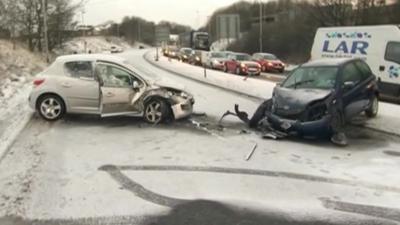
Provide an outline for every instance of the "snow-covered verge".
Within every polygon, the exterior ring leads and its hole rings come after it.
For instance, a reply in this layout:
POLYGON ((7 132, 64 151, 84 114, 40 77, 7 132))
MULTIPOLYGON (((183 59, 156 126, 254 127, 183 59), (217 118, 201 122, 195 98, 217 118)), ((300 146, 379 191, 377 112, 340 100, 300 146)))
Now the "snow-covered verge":
POLYGON ((39 55, 30 52, 26 49, 17 45, 14 51, 12 44, 8 41, 0 40, 0 102, 13 96, 16 92, 19 89, 27 82, 32 79, 32 76, 41 71, 47 65, 39 55))
POLYGON ((46 64, 43 60, 40 55, 34 54, 19 45, 18 44, 14 50, 11 42, 0 40, 0 159, 6 150, 12 143, 21 130, 23 129, 29 120, 32 114, 27 102, 33 76, 41 71, 45 68, 46 64))
POLYGON ((93 53, 110 53, 111 47, 115 47, 123 51, 132 48, 138 48, 141 46, 148 48, 151 46, 138 42, 136 42, 132 45, 120 38, 115 37, 93 36, 90 37, 82 37, 74 38, 64 43, 61 48, 57 48, 52 51, 57 55, 63 55, 77 53, 85 53, 85 44, 86 46, 86 53, 90 52, 93 53))
POLYGON ((269 81, 253 79, 234 75, 226 73, 219 71, 211 70, 207 69, 206 75, 205 77, 203 68, 198 67, 183 63, 179 62, 175 60, 168 61, 168 59, 164 57, 160 57, 159 61, 155 62, 155 51, 150 51, 144 56, 146 60, 154 65, 159 67, 170 72, 177 74, 202 82, 242 94, 250 96, 261 99, 265 99, 272 95, 272 91, 276 84, 269 81))
MULTIPOLYGON (((204 72, 202 68, 179 62, 175 60, 169 61, 164 57, 160 57, 159 61, 155 62, 154 58, 155 54, 155 51, 149 51, 144 57, 149 62, 158 67, 170 72, 205 83, 225 89, 253 97, 260 99, 266 99, 271 98, 273 90, 276 84, 272 82, 263 80, 253 79, 244 79, 244 77, 237 76, 225 73, 219 71, 207 70, 207 77, 204 76, 204 72)), ((361 125, 375 130, 395 135, 400 136, 400 114, 398 114, 400 106, 388 103, 381 102, 378 117, 373 119, 361 121, 361 125)))
POLYGON ((231 43, 235 42, 237 40, 234 38, 229 38, 224 39, 221 39, 212 43, 210 47, 211 50, 214 51, 225 51, 230 44, 231 43))

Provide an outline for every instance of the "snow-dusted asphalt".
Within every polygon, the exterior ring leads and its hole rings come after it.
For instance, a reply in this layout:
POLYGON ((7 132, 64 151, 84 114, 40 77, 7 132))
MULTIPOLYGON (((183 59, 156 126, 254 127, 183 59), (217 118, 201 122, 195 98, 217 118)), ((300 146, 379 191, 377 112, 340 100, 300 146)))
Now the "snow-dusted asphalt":
POLYGON ((216 122, 223 113, 237 103, 246 111, 253 112, 259 104, 258 100, 180 77, 156 68, 143 59, 144 51, 131 51, 123 54, 141 73, 158 80, 165 80, 184 85, 196 98, 195 112, 205 112, 207 116, 195 116, 189 120, 154 127, 146 124, 139 118, 126 118, 122 117, 103 119, 87 116, 67 116, 64 120, 49 124, 34 116, 0 163, 0 224, 37 225, 116 224, 303 224, 400 224, 400 141, 398 137, 355 127, 349 127, 350 147, 338 148, 325 141, 307 141, 294 139, 278 141, 264 140, 251 131, 243 132, 244 126, 234 118, 224 120, 224 130, 219 129, 216 122), (246 161, 246 156, 257 146, 250 160, 246 161))

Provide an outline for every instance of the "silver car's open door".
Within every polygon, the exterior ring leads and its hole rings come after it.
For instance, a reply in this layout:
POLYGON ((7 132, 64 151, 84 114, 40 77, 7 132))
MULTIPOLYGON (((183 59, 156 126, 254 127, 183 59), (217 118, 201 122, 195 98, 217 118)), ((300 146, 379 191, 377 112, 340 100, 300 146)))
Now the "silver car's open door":
POLYGON ((96 72, 99 79, 100 85, 100 108, 102 117, 114 116, 123 115, 135 115, 141 113, 137 105, 137 101, 140 97, 142 93, 142 89, 133 75, 129 73, 129 71, 122 67, 113 64, 103 63, 96 63, 96 72))

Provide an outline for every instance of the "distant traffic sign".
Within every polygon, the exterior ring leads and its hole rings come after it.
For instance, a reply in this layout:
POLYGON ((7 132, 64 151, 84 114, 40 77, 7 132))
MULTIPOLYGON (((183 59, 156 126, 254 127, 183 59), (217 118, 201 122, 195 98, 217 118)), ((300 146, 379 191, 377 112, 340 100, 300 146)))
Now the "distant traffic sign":
POLYGON ((156 26, 155 31, 155 39, 157 44, 161 44, 163 42, 168 42, 170 38, 170 30, 168 26, 156 26))

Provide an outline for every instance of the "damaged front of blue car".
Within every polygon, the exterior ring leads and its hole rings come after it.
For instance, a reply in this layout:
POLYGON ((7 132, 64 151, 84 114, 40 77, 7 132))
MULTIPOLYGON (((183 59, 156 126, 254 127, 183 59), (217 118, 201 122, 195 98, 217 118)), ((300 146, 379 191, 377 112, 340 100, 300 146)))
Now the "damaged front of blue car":
POLYGON ((299 89, 293 90, 281 87, 276 87, 274 93, 270 110, 266 110, 265 115, 268 119, 268 122, 277 130, 293 135, 297 135, 307 137, 315 137, 330 136, 332 133, 332 124, 335 112, 337 113, 335 95, 335 90, 305 89, 299 89))
POLYGON ((270 101, 270 105, 265 112, 266 117, 273 128, 291 135, 297 135, 305 137, 330 137, 342 120, 340 114, 341 110, 340 103, 339 89, 337 85, 338 81, 339 66, 302 66, 295 70, 281 85, 277 85, 274 90, 272 99, 270 101))

